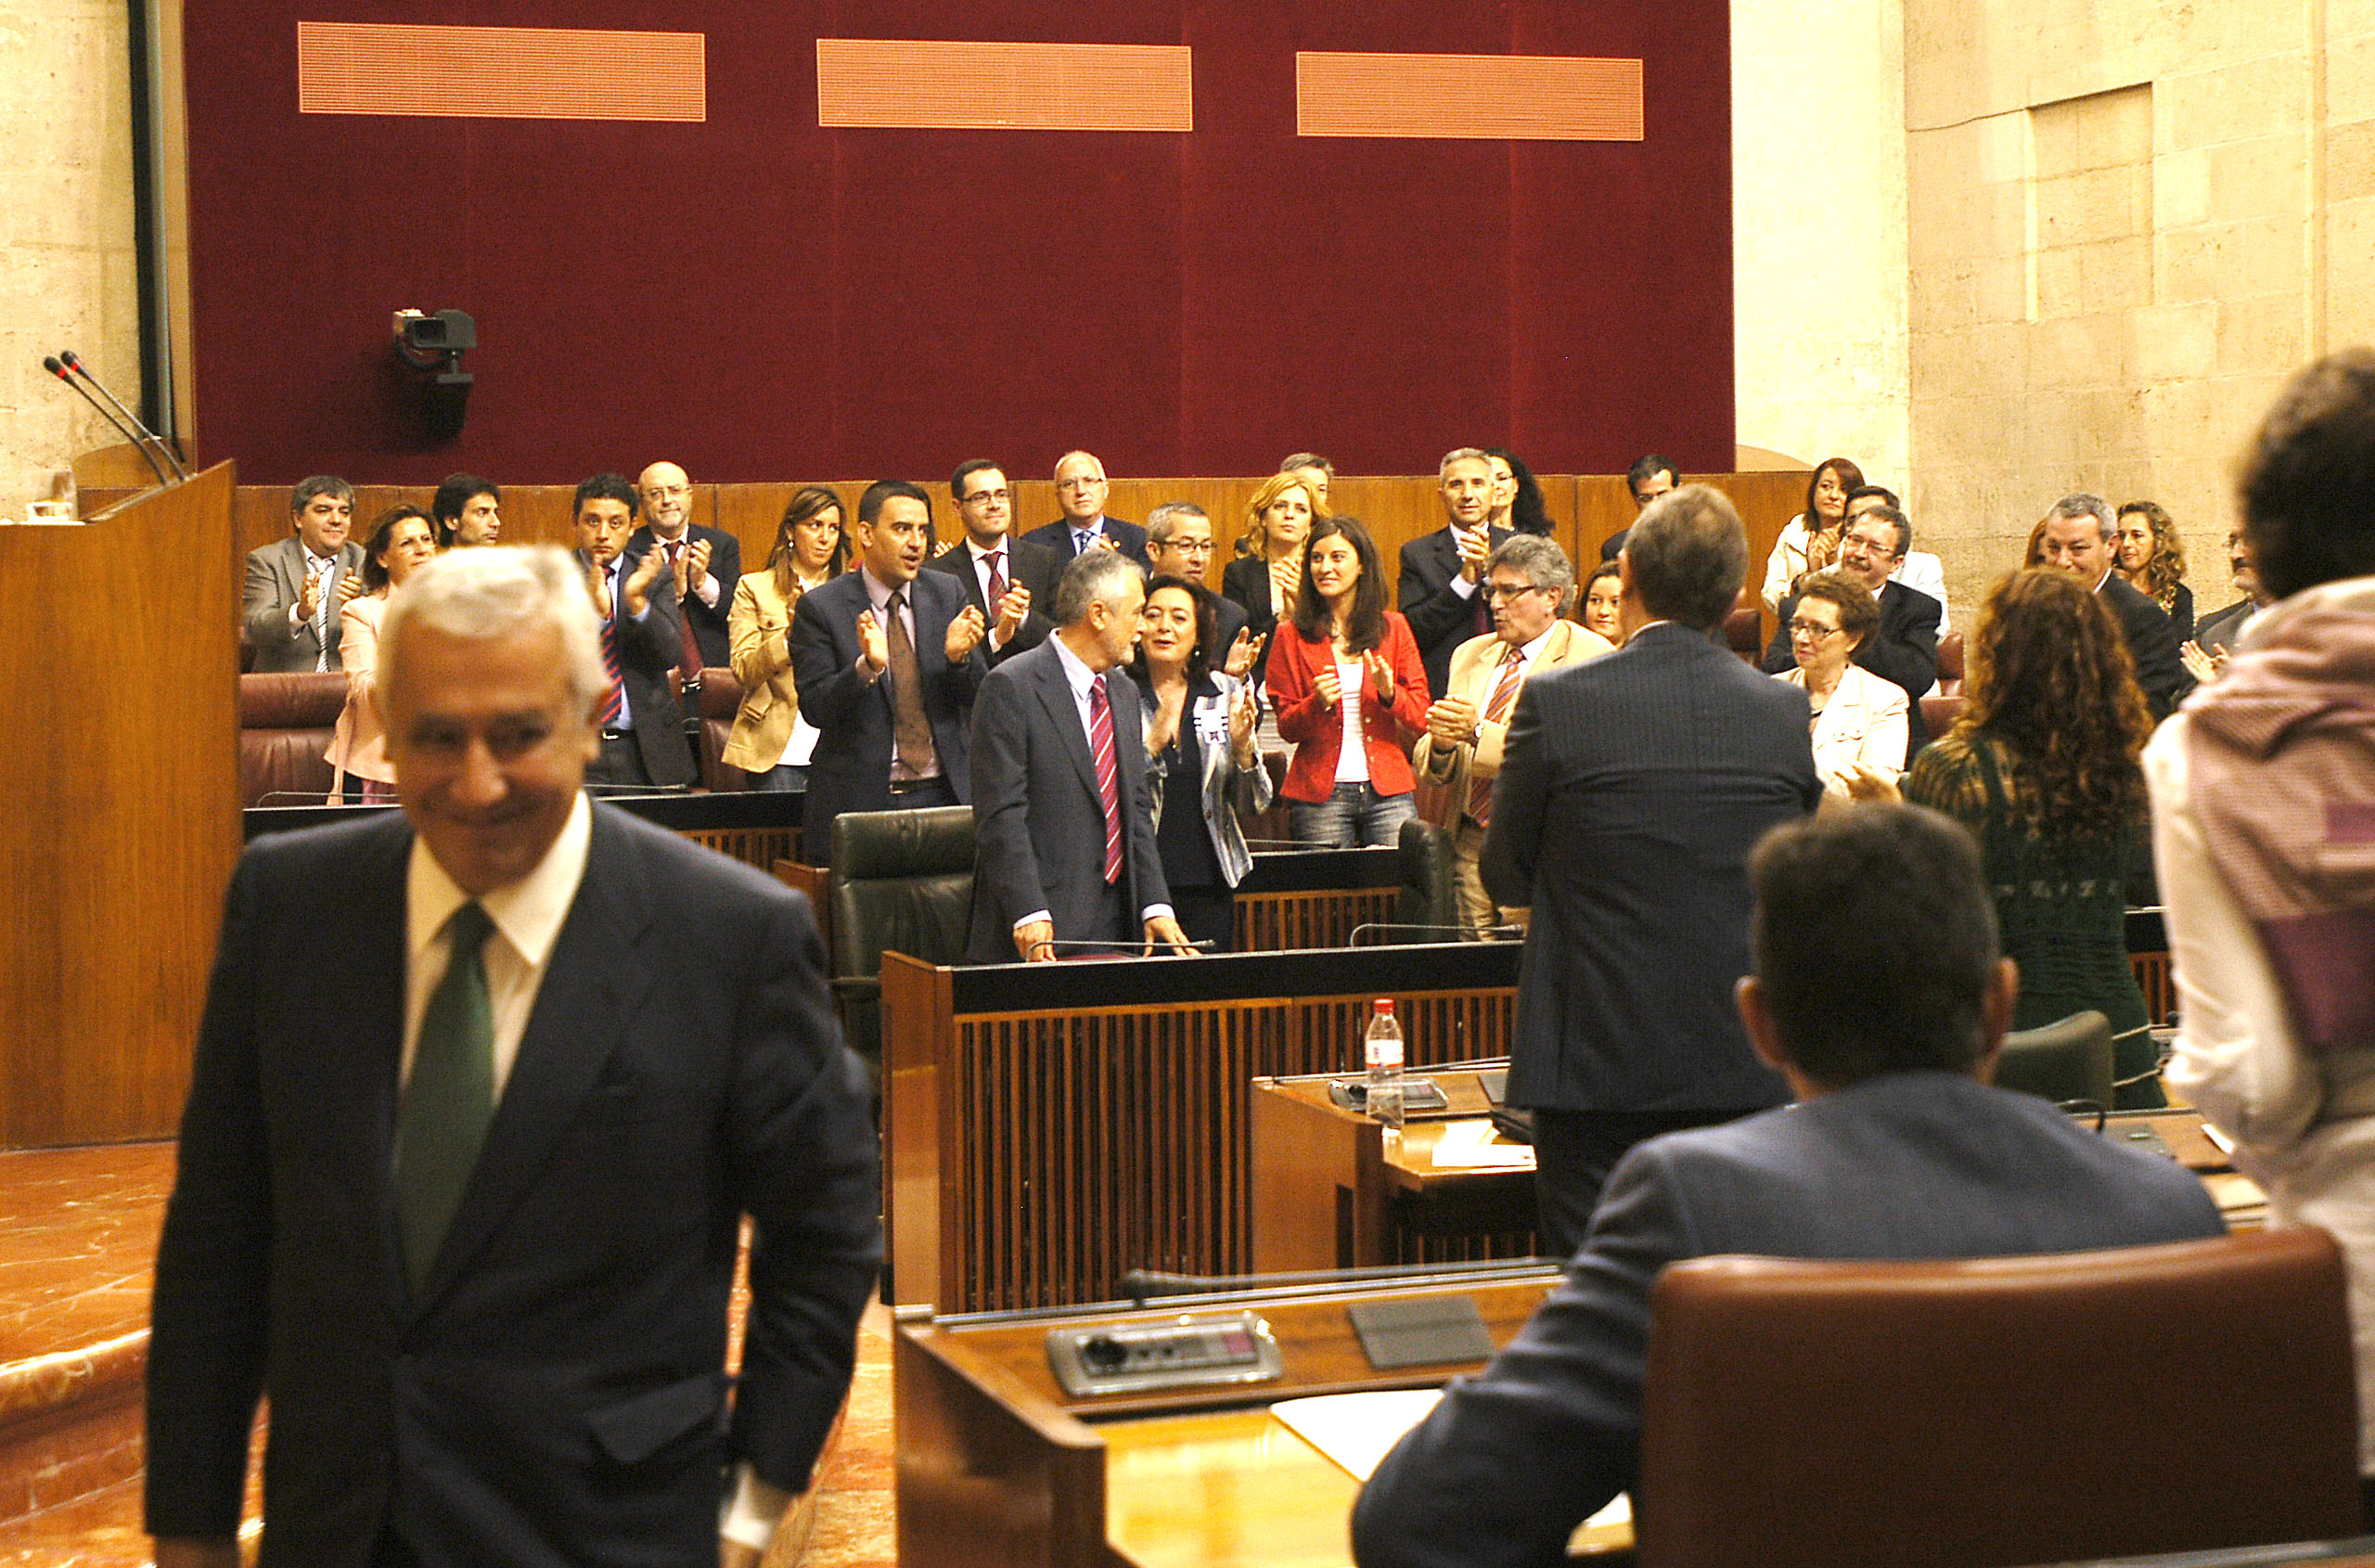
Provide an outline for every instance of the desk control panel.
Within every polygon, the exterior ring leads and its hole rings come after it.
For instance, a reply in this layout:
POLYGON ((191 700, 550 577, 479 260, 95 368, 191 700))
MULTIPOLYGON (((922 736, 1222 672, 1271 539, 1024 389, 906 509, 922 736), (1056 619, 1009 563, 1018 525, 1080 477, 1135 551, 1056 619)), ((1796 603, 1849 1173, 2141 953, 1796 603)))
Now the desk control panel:
POLYGON ((1047 1334, 1046 1352, 1053 1373, 1067 1394, 1075 1397, 1275 1381, 1282 1375, 1282 1362, 1277 1343, 1267 1322, 1252 1311, 1231 1313, 1184 1315, 1157 1320, 1056 1329, 1047 1334))

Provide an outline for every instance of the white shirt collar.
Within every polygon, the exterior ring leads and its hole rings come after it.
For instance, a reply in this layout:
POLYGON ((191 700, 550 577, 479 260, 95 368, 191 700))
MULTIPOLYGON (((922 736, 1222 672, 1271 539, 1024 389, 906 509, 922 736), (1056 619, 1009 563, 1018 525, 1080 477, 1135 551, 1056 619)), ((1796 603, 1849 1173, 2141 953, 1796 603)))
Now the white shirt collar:
POLYGON ((1061 667, 1077 703, 1085 704, 1089 699, 1089 690, 1100 679, 1065 642, 1059 635, 1049 636, 1048 641, 1056 649, 1061 667))
MULTIPOLYGON (((479 900, 495 929, 530 967, 540 968, 548 958, 580 887, 589 857, 591 813, 587 798, 580 792, 562 829, 539 864, 520 880, 485 893, 479 900)), ((438 863, 420 836, 415 835, 407 872, 407 958, 416 966, 455 911, 469 899, 438 863)))
POLYGON ((1002 534, 995 544, 986 548, 982 546, 969 534, 966 539, 966 546, 976 564, 987 562, 993 554, 1002 555, 1008 551, 1008 539, 1002 534))
POLYGON ((1559 624, 1559 621, 1555 618, 1540 635, 1520 648, 1521 658, 1528 664, 1539 658, 1559 624))

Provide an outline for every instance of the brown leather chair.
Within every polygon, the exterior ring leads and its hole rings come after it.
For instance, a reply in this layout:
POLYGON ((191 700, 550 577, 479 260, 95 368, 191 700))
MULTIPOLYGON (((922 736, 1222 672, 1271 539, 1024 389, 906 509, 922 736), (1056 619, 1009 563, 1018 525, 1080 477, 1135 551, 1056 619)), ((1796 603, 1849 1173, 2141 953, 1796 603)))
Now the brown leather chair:
POLYGON ((1928 736, 1933 740, 1945 736, 1961 713, 1965 700, 1961 695, 1925 697, 1919 699, 1922 718, 1928 736))
POLYGON ((2290 1228, 2115 1251, 1953 1262, 1843 1262, 1714 1256, 1669 1267, 1653 1292, 1640 1477, 1634 1493, 1640 1568, 1811 1568, 1882 1562, 1902 1568, 1981 1568, 2346 1536, 2362 1529, 2352 1352, 2340 1251, 2323 1230, 2290 1228))
POLYGON ((1961 695, 1965 673, 1964 664, 1965 640, 1961 632, 1946 631, 1939 637, 1936 647, 1936 659, 1940 696, 1958 697, 1961 695))
POLYGON ((1752 593, 1743 588, 1723 623, 1723 636, 1726 645, 1752 666, 1760 664, 1765 651, 1761 602, 1752 593))
POLYGON ((331 786, 333 772, 325 755, 347 697, 348 680, 343 673, 250 673, 239 675, 238 698, 240 780, 243 804, 320 804, 331 786))
POLYGON ((704 667, 699 695, 700 726, 700 735, 699 777, 702 788, 713 791, 738 791, 750 789, 750 774, 724 762, 722 754, 732 730, 743 695, 740 684, 729 668, 704 667))

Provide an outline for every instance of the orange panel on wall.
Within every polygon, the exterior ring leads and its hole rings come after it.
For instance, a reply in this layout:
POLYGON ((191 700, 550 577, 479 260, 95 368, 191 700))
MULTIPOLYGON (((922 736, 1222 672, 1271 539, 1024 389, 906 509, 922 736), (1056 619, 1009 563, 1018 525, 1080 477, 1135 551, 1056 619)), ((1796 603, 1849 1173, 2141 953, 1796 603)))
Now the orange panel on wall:
POLYGON ((818 123, 824 127, 1188 132, 1194 130, 1190 49, 1186 46, 819 38, 817 42, 818 123))
POLYGON ((706 120, 705 37, 700 33, 314 22, 298 22, 300 110, 310 113, 680 122, 706 120))
POLYGON ((1643 137, 1643 64, 1639 59, 1568 57, 1297 52, 1297 134, 1309 136, 1640 141, 1643 137))

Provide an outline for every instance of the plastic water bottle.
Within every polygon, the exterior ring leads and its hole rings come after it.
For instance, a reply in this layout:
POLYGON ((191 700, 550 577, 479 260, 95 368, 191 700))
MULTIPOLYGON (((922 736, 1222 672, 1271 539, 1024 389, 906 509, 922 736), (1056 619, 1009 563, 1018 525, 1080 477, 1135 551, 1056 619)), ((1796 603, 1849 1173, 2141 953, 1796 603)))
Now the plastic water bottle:
POLYGON ((1366 1106, 1368 1113, 1391 1130, 1398 1131, 1404 1124, 1404 1038, 1390 998, 1377 998, 1373 1004, 1372 1016, 1365 1034, 1366 1106))

